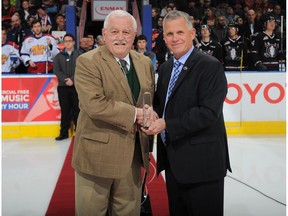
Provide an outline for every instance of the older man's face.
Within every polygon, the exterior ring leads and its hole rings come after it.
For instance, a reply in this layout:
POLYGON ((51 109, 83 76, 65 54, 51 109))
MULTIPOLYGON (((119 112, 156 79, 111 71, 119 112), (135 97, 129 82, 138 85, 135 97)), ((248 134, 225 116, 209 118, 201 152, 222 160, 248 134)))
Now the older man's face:
POLYGON ((109 20, 108 24, 106 28, 102 30, 102 34, 104 38, 105 44, 106 46, 113 55, 118 58, 123 58, 128 55, 128 54, 132 47, 136 34, 135 30, 133 28, 133 22, 131 18, 132 17, 126 16, 128 17, 123 17, 111 16, 109 20))

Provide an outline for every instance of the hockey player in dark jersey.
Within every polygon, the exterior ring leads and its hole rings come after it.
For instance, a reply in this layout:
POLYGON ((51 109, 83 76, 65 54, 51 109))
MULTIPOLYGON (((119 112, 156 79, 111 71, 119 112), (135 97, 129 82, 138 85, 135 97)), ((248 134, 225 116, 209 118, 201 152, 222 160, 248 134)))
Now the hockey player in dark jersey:
POLYGON ((247 59, 247 40, 242 36, 238 35, 238 30, 239 30, 237 25, 233 23, 232 23, 228 25, 228 37, 225 39, 221 41, 222 48, 223 52, 223 57, 224 67, 226 71, 237 71, 248 70, 247 59))
POLYGON ((280 35, 276 34, 275 31, 276 25, 276 21, 274 17, 270 16, 265 18, 264 27, 264 31, 262 32, 257 33, 252 37, 251 48, 251 57, 254 67, 255 65, 256 70, 261 71, 277 70, 278 72, 279 66, 279 60, 283 60, 282 59, 284 55, 280 52, 280 35))
POLYGON ((215 57, 221 62, 223 61, 222 52, 222 48, 220 44, 215 40, 211 39, 210 34, 211 36, 211 30, 209 26, 207 25, 202 25, 200 31, 200 35, 199 42, 196 46, 199 50, 207 54, 215 57))

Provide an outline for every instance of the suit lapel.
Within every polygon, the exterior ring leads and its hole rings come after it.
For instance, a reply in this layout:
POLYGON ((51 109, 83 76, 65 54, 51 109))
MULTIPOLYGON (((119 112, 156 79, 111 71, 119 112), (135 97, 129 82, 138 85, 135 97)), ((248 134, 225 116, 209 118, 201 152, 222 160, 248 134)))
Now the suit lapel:
POLYGON ((184 79, 187 74, 190 70, 190 67, 186 66, 186 62, 185 65, 184 65, 180 74, 177 80, 173 89, 172 90, 170 97, 171 99, 171 97, 177 89, 184 79))
POLYGON ((103 49, 102 56, 105 61, 109 62, 107 64, 112 74, 119 82, 119 83, 122 87, 131 104, 134 104, 132 95, 130 87, 126 78, 124 74, 121 69, 121 68, 117 62, 114 57, 105 46, 104 46, 100 48, 103 49))

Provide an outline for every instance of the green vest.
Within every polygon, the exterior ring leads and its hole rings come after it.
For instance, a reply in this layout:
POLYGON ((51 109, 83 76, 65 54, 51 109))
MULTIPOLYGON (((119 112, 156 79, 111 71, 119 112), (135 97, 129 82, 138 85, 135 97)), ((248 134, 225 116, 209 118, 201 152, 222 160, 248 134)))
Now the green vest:
POLYGON ((126 74, 129 85, 132 93, 134 103, 136 106, 136 103, 138 99, 140 91, 140 85, 138 77, 135 69, 131 57, 130 60, 130 64, 131 62, 130 68, 127 74, 126 74))

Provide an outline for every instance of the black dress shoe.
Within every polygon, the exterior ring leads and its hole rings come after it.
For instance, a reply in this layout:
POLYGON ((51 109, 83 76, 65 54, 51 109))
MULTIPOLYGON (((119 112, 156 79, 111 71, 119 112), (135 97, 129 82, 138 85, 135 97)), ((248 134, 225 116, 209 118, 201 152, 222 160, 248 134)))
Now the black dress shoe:
POLYGON ((54 139, 58 141, 63 140, 68 138, 68 135, 60 135, 54 139))

